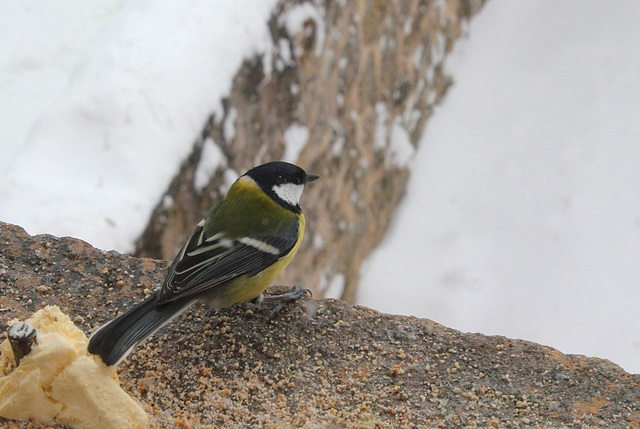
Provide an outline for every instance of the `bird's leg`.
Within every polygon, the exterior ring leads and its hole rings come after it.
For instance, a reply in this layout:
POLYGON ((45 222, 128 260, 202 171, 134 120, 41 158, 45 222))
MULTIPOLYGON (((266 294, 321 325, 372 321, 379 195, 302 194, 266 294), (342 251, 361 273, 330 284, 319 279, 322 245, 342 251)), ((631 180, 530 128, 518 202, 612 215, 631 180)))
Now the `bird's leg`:
POLYGON ((282 310, 287 303, 295 301, 307 294, 311 295, 311 290, 298 286, 294 286, 287 292, 282 294, 274 295, 262 295, 260 302, 275 302, 276 304, 270 315, 270 319, 275 319, 282 310))

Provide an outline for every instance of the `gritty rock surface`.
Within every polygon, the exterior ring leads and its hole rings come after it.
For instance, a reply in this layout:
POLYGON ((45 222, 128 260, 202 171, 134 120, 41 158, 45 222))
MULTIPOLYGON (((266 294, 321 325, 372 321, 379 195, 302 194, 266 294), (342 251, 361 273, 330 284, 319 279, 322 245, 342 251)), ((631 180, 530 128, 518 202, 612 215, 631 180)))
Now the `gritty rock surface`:
MULTIPOLYGON (((640 427, 640 375, 630 375, 608 360, 563 354, 554 349, 524 341, 459 332, 425 319, 389 315, 338 301, 307 298, 297 303, 289 304, 277 319, 270 321, 268 305, 244 304, 219 310, 197 307, 174 321, 142 345, 118 368, 123 387, 146 409, 154 428, 257 427, 443 427, 640 427)), ((23 318, 47 304, 58 304, 86 334, 138 300, 161 283, 168 263, 97 250, 80 240, 43 235, 31 237, 18 227, 0 222, 0 323, 4 332, 10 319, 23 318)), ((42 427, 35 423, 0 421, 0 427, 42 427)))

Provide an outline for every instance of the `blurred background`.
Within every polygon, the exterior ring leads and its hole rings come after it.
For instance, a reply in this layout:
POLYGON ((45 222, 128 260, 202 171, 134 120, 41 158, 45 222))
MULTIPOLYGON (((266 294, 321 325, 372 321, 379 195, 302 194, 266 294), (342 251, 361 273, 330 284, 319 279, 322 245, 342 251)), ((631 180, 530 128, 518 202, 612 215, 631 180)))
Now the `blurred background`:
POLYGON ((556 2, 365 0, 351 2, 295 1, 192 1, 176 3, 143 1, 17 2, 4 4, 0 23, 0 220, 23 226, 29 233, 77 236, 99 248, 170 260, 184 238, 238 175, 255 164, 274 159, 288 159, 323 177, 302 197, 309 228, 302 251, 281 281, 303 283, 319 295, 340 298, 387 312, 425 317, 459 330, 521 338, 556 347, 565 352, 608 358, 631 372, 640 372, 640 119, 639 2, 618 0, 615 7, 597 0, 556 2))

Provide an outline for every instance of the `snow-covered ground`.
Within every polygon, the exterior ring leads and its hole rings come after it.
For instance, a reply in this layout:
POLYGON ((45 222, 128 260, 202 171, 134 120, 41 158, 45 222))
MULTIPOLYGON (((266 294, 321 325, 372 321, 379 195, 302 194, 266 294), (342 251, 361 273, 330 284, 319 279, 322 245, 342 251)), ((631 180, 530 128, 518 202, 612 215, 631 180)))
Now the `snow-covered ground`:
POLYGON ((489 0, 482 12, 471 22, 468 40, 459 43, 446 65, 456 82, 429 123, 416 156, 406 196, 381 247, 365 263, 358 302, 385 311, 426 317, 460 330, 522 338, 557 347, 562 351, 609 358, 631 372, 640 372, 640 78, 640 2, 632 0, 609 3, 596 0, 515 2, 506 0, 489 0))
MULTIPOLYGON (((564 351, 610 358, 632 372, 640 372, 640 144, 640 59, 639 3, 634 0, 618 0, 614 6, 602 0, 514 2, 506 0, 490 0, 470 28, 470 39, 460 43, 447 65, 456 82, 430 122, 415 159, 408 193, 381 248, 368 261, 361 286, 360 302, 385 311, 423 316, 462 330, 507 335, 552 345, 564 351)), ((24 226, 28 232, 78 236, 101 248, 129 251, 163 190, 210 114, 220 111, 219 99, 228 93, 232 76, 245 56, 270 49, 265 23, 276 0, 257 2, 247 0, 162 2, 83 0, 5 2, 0 19, 0 139, 4 156, 0 157, 0 219, 24 226)), ((287 158, 295 159, 308 131, 302 127, 289 130, 287 158)), ((221 158, 210 141, 210 150, 196 183, 201 185, 221 158)))

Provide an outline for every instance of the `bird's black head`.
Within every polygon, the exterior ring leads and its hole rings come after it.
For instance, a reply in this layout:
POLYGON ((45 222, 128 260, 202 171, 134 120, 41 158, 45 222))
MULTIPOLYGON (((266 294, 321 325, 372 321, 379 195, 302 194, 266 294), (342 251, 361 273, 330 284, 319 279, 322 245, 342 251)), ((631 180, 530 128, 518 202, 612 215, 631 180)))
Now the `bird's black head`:
POLYGON ((305 184, 309 183, 319 178, 319 176, 307 174, 304 170, 296 165, 287 162, 279 161, 262 164, 246 172, 244 176, 247 176, 254 180, 259 187, 268 195, 284 207, 299 213, 301 211, 299 203, 305 184))

